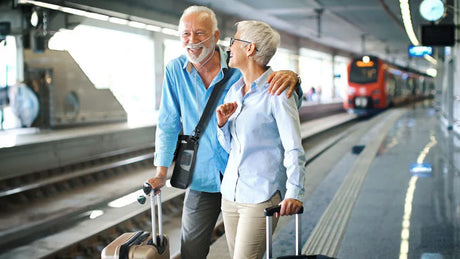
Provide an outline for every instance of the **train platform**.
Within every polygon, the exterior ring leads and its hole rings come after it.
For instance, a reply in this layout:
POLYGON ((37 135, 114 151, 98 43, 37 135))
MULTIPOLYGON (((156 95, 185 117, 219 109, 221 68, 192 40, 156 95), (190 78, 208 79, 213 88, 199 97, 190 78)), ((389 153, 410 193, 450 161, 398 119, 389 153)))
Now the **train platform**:
MULTIPOLYGON (((306 141, 304 145, 307 156, 306 194, 304 200, 305 212, 302 216, 302 254, 321 254, 342 258, 459 258, 460 250, 460 136, 442 125, 439 115, 432 107, 430 102, 422 102, 411 106, 388 110, 373 117, 355 120, 355 116, 344 113, 332 115, 302 123, 302 139, 312 139, 323 134, 320 144, 314 145, 306 141), (323 133, 335 128, 335 133, 323 133), (342 128, 337 126, 343 124, 350 126, 342 128)), ((32 255, 49 259, 54 246, 72 246, 79 243, 84 246, 91 242, 87 237, 104 231, 112 226, 114 219, 121 223, 135 214, 148 213, 148 207, 132 204, 123 209, 111 209, 91 222, 78 223, 59 234, 47 236, 1 255, 0 258, 25 258, 32 255), (82 242, 76 241, 76 237, 88 241, 82 242)), ((282 217, 274 233, 274 257, 294 253, 294 217, 282 217)), ((97 187, 99 191, 97 198, 103 201, 102 193, 109 193, 112 198, 120 196, 112 187, 124 185, 131 181, 133 190, 152 173, 149 165, 146 171, 136 177, 132 174, 97 187)), ((164 230, 170 237, 172 258, 178 258, 180 239, 179 232, 180 218, 167 218, 164 230)), ((224 234, 212 244, 208 258, 230 258, 224 234)), ((182 196, 182 190, 167 187, 164 191, 164 203, 182 196)), ((69 129, 64 139, 79 135, 69 129)), ((69 193, 68 202, 87 198, 76 198, 69 193)), ((153 138, 152 129, 141 129, 153 138)), ((87 135, 92 138, 101 135, 100 131, 87 135)), ((113 132, 123 132, 122 128, 116 129, 112 124, 113 132)), ((99 240, 102 248, 108 242, 99 240)), ((90 195, 81 190, 82 197, 90 195)), ((111 134, 106 127, 105 134, 111 134)))
MULTIPOLYGON (((153 173, 151 165, 141 172, 129 174, 100 184, 96 193, 92 194, 86 189, 69 191, 52 197, 59 198, 57 202, 49 203, 31 204, 23 210, 10 211, 5 215, 0 215, 0 220, 5 227, 0 231, 0 235, 8 238, 12 244, 19 236, 26 236, 26 231, 29 226, 43 231, 48 227, 63 221, 70 210, 79 219, 90 212, 95 211, 92 204, 87 204, 86 201, 105 204, 101 210, 104 214, 88 222, 77 223, 73 222, 71 227, 59 233, 50 235, 42 235, 39 240, 32 241, 6 253, 0 254, 0 258, 24 258, 35 255, 41 258, 49 258, 56 247, 69 247, 91 235, 95 235, 110 228, 114 221, 121 223, 136 215, 143 213, 148 210, 147 206, 140 206, 136 203, 122 208, 111 208, 106 205, 105 199, 112 200, 123 195, 122 189, 129 189, 137 192, 139 185, 153 173), (52 215, 49 223, 47 216, 50 212, 52 215), (42 215, 43 218, 37 218, 35 214, 42 215), (123 188, 113 188, 113 186, 123 186, 123 188)), ((15 136, 21 140, 11 147, 4 147, 4 154, 19 154, 18 151, 26 152, 31 156, 35 155, 35 163, 40 165, 42 157, 37 149, 47 150, 49 148, 55 148, 51 153, 66 152, 73 153, 65 148, 71 147, 81 149, 78 154, 85 154, 84 149, 86 145, 86 152, 91 154, 100 146, 108 146, 111 141, 117 140, 117 136, 123 136, 127 138, 142 135, 148 135, 152 140, 147 144, 153 144, 154 126, 149 126, 138 128, 130 128, 123 124, 111 124, 52 131, 37 131, 31 130, 19 132, 15 136), (89 140, 94 144, 88 145, 89 140), (67 144, 70 141, 72 145, 67 144)), ((320 133, 355 120, 357 116, 342 112, 321 118, 308 120, 302 123, 302 138, 306 139, 320 133)), ((171 254, 177 256, 179 249, 179 233, 180 219, 169 217, 165 226, 165 232, 171 237, 171 254)), ((176 200, 181 197, 182 191, 174 188, 166 188, 163 202, 169 203, 170 200, 176 200)), ((9 195, 13 192, 18 192, 22 189, 28 189, 40 184, 35 180, 29 185, 0 193, 1 197, 9 195)), ((323 146, 318 147, 316 151, 309 153, 310 158, 332 143, 337 138, 330 138, 323 146)), ((40 180, 40 182, 62 181, 63 175, 40 180)), ((50 167, 56 157, 49 156, 49 160, 42 161, 50 167)), ((318 108, 308 109, 313 114, 319 115, 318 108)), ((86 169, 80 169, 75 174, 88 174, 86 169)), ((78 158, 82 160, 88 154, 78 158)), ((36 168, 37 164, 31 167, 36 168)), ((167 203, 166 207, 170 207, 167 203)))
MULTIPOLYGON (((0 179, 6 179, 39 171, 65 166, 100 157, 104 157, 141 149, 154 147, 155 133, 155 123, 146 125, 131 125, 126 122, 115 123, 97 124, 84 126, 52 129, 24 128, 6 130, 0 131, 0 179), (36 161, 32 164, 23 161, 36 161)), ((304 102, 300 112, 303 121, 317 120, 325 117, 339 114, 345 121, 355 118, 344 112, 341 102, 335 101, 327 103, 304 102)), ((307 134, 313 134, 337 123, 336 118, 330 117, 327 126, 323 123, 315 123, 315 131, 309 130, 307 134)))
POLYGON ((49 129, 41 130, 34 128, 10 130, 0 132, 0 179, 6 179, 35 172, 56 168, 94 159, 100 157, 104 157, 139 149, 146 148, 153 148, 154 144, 154 134, 155 130, 153 125, 148 125, 132 127, 126 123, 111 123, 109 124, 92 125, 73 128, 65 128, 53 130, 49 129), (35 161, 32 163, 26 163, 23 161, 35 161))
MULTIPOLYGON (((409 108, 393 109, 372 118, 353 131, 337 145, 325 152, 307 166, 306 188, 307 192, 303 202, 305 208, 301 226, 303 254, 320 254, 344 258, 460 258, 460 137, 443 126, 433 108, 425 105, 416 105, 409 108)), ((282 217, 274 234, 274 243, 273 252, 275 257, 295 253, 294 238, 294 217, 282 217)), ((209 259, 230 258, 224 236, 212 244, 209 259)))

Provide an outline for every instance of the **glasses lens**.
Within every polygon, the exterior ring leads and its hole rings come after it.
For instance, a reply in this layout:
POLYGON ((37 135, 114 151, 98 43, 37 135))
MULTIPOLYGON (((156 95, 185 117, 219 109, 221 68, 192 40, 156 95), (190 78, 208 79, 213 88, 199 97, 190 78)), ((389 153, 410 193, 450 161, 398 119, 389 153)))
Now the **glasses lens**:
POLYGON ((234 42, 234 38, 230 38, 230 46, 232 46, 234 42))

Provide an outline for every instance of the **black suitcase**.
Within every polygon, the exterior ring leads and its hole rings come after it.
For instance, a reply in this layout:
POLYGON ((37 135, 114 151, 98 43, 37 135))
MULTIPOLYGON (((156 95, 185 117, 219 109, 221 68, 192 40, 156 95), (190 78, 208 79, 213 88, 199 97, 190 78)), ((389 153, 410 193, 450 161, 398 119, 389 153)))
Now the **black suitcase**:
MULTIPOLYGON (((301 258, 314 259, 335 259, 324 255, 301 255, 301 232, 300 234, 301 228, 301 215, 303 212, 303 207, 295 217, 295 237, 296 235, 295 249, 296 255, 289 255, 285 256, 277 257, 277 259, 297 259, 301 258)), ((272 217, 276 212, 280 213, 281 205, 270 207, 265 209, 266 225, 266 258, 271 259, 273 255, 272 252, 272 217)))

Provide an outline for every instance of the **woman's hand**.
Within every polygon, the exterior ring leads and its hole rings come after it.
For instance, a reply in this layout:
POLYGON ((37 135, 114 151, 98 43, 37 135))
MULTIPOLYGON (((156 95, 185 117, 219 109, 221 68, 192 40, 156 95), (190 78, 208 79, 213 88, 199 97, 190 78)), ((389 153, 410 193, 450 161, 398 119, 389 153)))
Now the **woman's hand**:
POLYGON ((282 216, 287 215, 291 215, 295 214, 299 212, 303 204, 301 201, 295 199, 289 198, 290 199, 285 199, 278 205, 281 205, 280 214, 282 216))
POLYGON ((232 102, 234 103, 226 103, 221 105, 217 107, 216 112, 218 125, 219 127, 223 127, 226 123, 230 117, 236 110, 238 106, 236 102, 232 102))

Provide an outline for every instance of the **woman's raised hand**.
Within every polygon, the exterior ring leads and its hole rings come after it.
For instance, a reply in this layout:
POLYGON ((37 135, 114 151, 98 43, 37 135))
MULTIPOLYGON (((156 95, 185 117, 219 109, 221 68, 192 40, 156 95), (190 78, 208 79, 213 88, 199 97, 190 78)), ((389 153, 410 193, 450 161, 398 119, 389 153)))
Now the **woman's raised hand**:
POLYGON ((230 117, 236 110, 238 106, 239 105, 235 102, 231 102, 233 103, 226 103, 221 105, 217 107, 216 112, 218 125, 219 127, 223 127, 226 123, 230 117))

